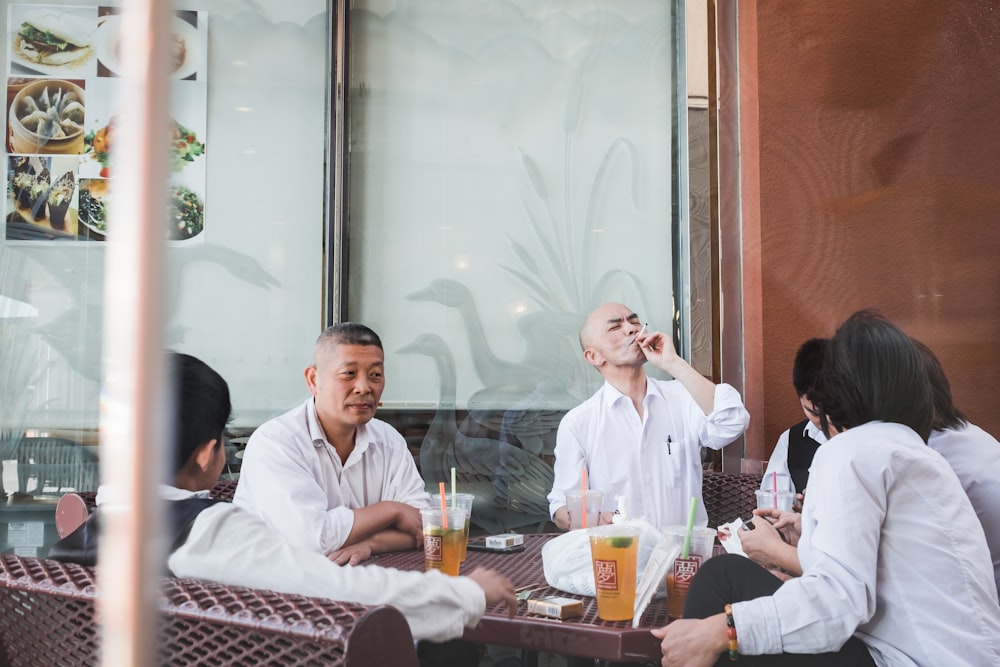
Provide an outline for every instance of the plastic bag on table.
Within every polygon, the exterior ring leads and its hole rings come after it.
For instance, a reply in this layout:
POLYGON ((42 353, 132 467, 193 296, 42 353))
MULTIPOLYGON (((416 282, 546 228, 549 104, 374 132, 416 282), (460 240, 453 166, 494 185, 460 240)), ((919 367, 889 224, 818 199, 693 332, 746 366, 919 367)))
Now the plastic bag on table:
MULTIPOLYGON (((547 542, 542 549, 543 572, 547 583, 554 588, 574 594, 592 596, 596 593, 589 537, 586 529, 578 529, 560 535, 547 542)), ((640 531, 637 560, 637 583, 641 580, 647 561, 657 546, 666 543, 666 536, 660 531, 646 521, 639 519, 634 519, 626 522, 640 531)))

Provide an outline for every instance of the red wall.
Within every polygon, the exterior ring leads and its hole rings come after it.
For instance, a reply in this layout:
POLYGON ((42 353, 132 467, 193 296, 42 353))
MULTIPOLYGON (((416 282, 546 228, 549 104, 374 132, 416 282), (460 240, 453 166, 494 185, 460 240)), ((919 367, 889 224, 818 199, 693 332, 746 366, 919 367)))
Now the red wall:
POLYGON ((803 418, 790 379, 793 354, 805 338, 831 335, 838 324, 856 309, 873 306, 937 352, 952 383, 958 406, 978 425, 1000 436, 1000 9, 995 0, 846 0, 806 2, 799 0, 738 0, 741 40, 756 40, 751 49, 741 42, 740 54, 755 53, 756 61, 740 61, 741 87, 752 91, 740 99, 741 117, 751 104, 756 118, 749 131, 743 118, 740 145, 753 147, 741 160, 746 239, 759 259, 742 270, 753 280, 744 281, 745 346, 760 356, 759 369, 748 363, 745 388, 749 405, 762 395, 763 414, 753 414, 758 429, 747 436, 747 458, 766 458, 783 428, 803 418))

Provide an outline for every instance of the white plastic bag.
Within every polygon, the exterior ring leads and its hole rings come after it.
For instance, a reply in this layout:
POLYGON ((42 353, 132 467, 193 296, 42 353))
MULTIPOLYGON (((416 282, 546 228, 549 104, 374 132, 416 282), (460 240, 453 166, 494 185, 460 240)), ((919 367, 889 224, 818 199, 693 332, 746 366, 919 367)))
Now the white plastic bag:
MULTIPOLYGON (((580 595, 594 596, 596 592, 588 533, 586 529, 578 529, 560 535, 548 541, 542 548, 543 571, 547 584, 560 590, 580 595)), ((629 520, 628 524, 637 527, 640 531, 637 562, 637 583, 641 580, 647 561, 657 545, 667 541, 663 533, 644 520, 629 520)))

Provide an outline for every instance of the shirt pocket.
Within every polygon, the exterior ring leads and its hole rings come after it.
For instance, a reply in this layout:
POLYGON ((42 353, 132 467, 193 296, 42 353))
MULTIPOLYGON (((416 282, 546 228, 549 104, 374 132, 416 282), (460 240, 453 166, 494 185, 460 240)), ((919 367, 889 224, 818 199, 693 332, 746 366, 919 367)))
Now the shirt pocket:
POLYGON ((664 478, 667 484, 675 487, 680 485, 683 478, 683 473, 686 462, 685 448, 672 437, 663 438, 663 443, 660 443, 661 455, 661 459, 663 462, 664 478))

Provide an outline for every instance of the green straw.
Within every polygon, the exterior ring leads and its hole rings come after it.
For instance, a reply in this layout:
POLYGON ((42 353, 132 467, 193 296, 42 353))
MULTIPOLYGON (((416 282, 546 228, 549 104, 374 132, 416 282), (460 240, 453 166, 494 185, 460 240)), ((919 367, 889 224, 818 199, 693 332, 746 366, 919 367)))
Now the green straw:
POLYGON ((689 555, 692 537, 694 520, 698 504, 698 500, 697 497, 691 497, 689 514, 683 546, 681 555, 681 559, 687 559, 689 555))
POLYGON ((457 507, 456 486, 456 468, 451 466, 451 483, 452 505, 453 509, 457 507))

